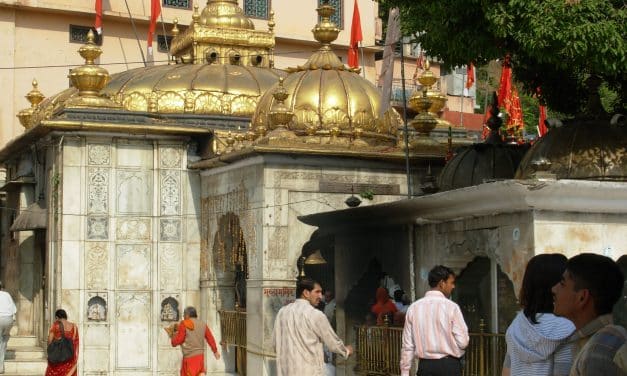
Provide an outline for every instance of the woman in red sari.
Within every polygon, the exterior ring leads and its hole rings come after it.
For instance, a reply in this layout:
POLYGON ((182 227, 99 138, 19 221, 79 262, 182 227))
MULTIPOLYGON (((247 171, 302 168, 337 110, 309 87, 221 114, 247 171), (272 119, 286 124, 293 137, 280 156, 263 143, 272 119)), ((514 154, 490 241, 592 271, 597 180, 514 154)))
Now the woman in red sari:
MULTIPOLYGON (((392 315, 398 311, 395 304, 389 297, 387 289, 382 287, 379 287, 376 292, 376 302, 371 308, 371 312, 377 315, 377 325, 383 325, 385 321, 384 318, 387 315, 392 315)), ((392 321, 390 319, 390 324, 392 321)))
POLYGON ((55 312, 55 321, 50 328, 48 338, 48 344, 50 344, 53 340, 61 338, 61 331, 59 323, 62 323, 66 337, 70 338, 72 341, 74 349, 74 356, 66 362, 60 363, 52 363, 48 361, 45 376, 77 376, 77 366, 79 342, 78 328, 74 323, 67 321, 67 314, 65 310, 60 309, 55 312))

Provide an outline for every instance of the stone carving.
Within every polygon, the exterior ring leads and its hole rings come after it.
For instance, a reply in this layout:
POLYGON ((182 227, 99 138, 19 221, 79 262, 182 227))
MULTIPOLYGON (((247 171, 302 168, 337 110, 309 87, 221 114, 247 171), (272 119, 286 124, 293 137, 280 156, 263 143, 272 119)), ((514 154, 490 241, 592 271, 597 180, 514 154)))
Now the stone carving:
POLYGON ((182 155, 181 150, 175 146, 162 146, 160 149, 160 168, 181 168, 182 155))
POLYGON ((177 290, 181 288, 181 263, 181 249, 179 244, 173 244, 159 244, 159 282, 161 290, 177 290))
POLYGON ((180 204, 181 200, 180 195, 180 171, 172 170, 161 170, 160 175, 161 215, 173 215, 180 214, 180 204))
POLYGON ((109 145, 101 144, 88 144, 88 165, 95 165, 102 166, 110 164, 110 149, 109 145))
POLYGON ((89 168, 88 171, 88 213, 93 214, 108 214, 109 176, 109 169, 101 168, 89 168))
POLYGON ((437 244, 442 244, 442 255, 447 254, 446 258, 450 260, 449 266, 458 271, 474 258, 478 256, 486 256, 496 261, 499 265, 503 265, 502 253, 499 249, 499 234, 497 229, 486 228, 482 229, 452 232, 438 235, 438 240, 437 244))
POLYGON ((107 305, 106 300, 99 296, 91 297, 88 302, 87 317, 89 321, 107 321, 107 305))
POLYGON ((108 238, 109 227, 108 224, 108 218, 104 217, 88 216, 87 219, 87 236, 86 236, 88 240, 107 240, 108 238))
POLYGON ((117 209, 120 214, 129 214, 148 215, 152 214, 152 184, 151 173, 147 171, 127 170, 117 170, 117 209))
POLYGON ((152 351, 153 347, 151 333, 152 324, 151 319, 152 306, 151 304, 150 293, 128 292, 121 292, 116 295, 116 342, 115 346, 116 352, 115 367, 118 369, 129 369, 133 373, 138 373, 137 370, 144 370, 149 371, 151 368, 152 351))
POLYGON ((85 274, 86 286, 89 289, 105 289, 107 286, 108 264, 108 258, 107 243, 87 243, 86 266, 85 274))
POLYGON ((287 250, 288 231, 287 226, 283 226, 279 227, 278 226, 273 228, 273 232, 270 236, 268 244, 268 259, 287 259, 287 255, 288 249, 287 250))
POLYGON ((125 289, 147 289, 151 288, 151 245, 143 244, 132 245, 125 244, 116 246, 116 284, 118 288, 125 289))
POLYGON ((179 304, 177 300, 172 297, 168 297, 161 302, 161 321, 175 322, 179 320, 179 304))
POLYGON ((116 239, 119 240, 148 241, 151 239, 151 222, 150 218, 125 218, 118 218, 116 232, 116 239))
POLYGON ((181 219, 160 219, 160 241, 181 241, 181 219))

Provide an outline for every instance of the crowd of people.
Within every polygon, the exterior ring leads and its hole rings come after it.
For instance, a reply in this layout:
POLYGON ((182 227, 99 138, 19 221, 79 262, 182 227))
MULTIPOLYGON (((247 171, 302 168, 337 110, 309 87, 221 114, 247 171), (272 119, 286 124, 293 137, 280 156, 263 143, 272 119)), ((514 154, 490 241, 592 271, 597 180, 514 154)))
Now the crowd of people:
MULTIPOLYGON (((618 265, 609 257, 584 252, 569 259, 560 254, 540 254, 530 259, 526 267, 519 296, 521 310, 506 330, 507 351, 503 365, 502 376, 590 376, 594 375, 627 376, 627 329, 612 323, 612 311, 622 294, 625 278, 618 265)), ((400 367, 401 376, 409 376, 414 360, 418 359, 417 376, 461 376, 465 352, 470 340, 467 326, 459 306, 450 299, 456 280, 455 273, 447 266, 437 265, 428 274, 429 289, 422 298, 410 304, 405 293, 399 288, 394 288, 393 299, 384 283, 376 290, 374 302, 366 319, 366 325, 383 325, 391 322, 403 325, 400 367)), ((331 290, 323 292, 321 284, 307 277, 297 280, 297 299, 279 310, 275 322, 272 341, 277 354, 276 369, 278 376, 305 375, 335 375, 333 353, 347 359, 353 352, 353 347, 344 344, 335 332, 335 297, 331 290)), ((205 342, 209 345, 216 359, 220 357, 213 335, 205 323, 199 319, 195 307, 186 307, 183 320, 167 330, 173 346, 180 346, 183 354, 181 375, 205 375, 205 342)), ((79 339, 77 326, 69 321, 65 309, 55 311, 55 319, 49 331, 48 344, 65 339, 70 349, 67 359, 60 362, 49 358, 46 376, 77 375, 79 339)), ((3 291, 0 283, 0 366, 2 366, 10 329, 14 323, 16 308, 11 296, 3 291)))

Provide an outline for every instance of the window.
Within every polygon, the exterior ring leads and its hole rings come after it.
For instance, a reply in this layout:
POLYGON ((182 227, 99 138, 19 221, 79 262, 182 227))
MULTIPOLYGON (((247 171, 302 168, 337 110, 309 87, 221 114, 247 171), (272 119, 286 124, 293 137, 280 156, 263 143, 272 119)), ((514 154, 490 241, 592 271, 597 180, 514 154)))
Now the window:
POLYGON ((162 2, 163 6, 167 7, 178 8, 187 9, 191 9, 192 7, 192 0, 162 0, 162 2))
POLYGON ((78 43, 83 44, 87 43, 87 35, 90 30, 92 30, 94 34, 95 38, 95 43, 98 45, 102 45, 102 35, 97 34, 96 30, 94 28, 87 26, 70 25, 69 32, 69 38, 71 43, 78 43))
MULTIPOLYGON (((343 29, 343 1, 341 0, 328 0, 327 3, 335 8, 335 13, 331 17, 331 21, 335 23, 340 29, 343 29)), ((325 1, 323 0, 318 0, 318 6, 321 6, 325 1)))
POLYGON ((166 53, 169 52, 169 49, 171 45, 172 39, 174 37, 170 36, 158 35, 157 37, 158 51, 166 53))
POLYGON ((244 14, 251 17, 256 18, 267 19, 269 18, 270 0, 244 0, 244 14))

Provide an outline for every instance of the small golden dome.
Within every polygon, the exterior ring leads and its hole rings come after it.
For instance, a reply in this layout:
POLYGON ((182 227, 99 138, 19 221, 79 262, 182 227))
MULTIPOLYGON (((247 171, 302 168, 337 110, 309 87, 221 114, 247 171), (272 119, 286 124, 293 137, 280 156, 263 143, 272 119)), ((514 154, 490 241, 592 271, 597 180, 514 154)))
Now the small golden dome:
MULTIPOLYGON (((289 126, 289 130, 300 136, 310 139, 318 138, 321 144, 327 139, 369 140, 368 144, 373 145, 384 143, 395 144, 396 124, 379 119, 381 96, 379 90, 369 81, 359 75, 358 71, 344 66, 337 56, 331 49, 329 44, 336 38, 339 31, 329 18, 334 8, 327 4, 317 9, 321 19, 312 31, 316 39, 322 43, 322 47, 302 66, 288 70, 288 74, 283 83, 287 96, 285 103, 288 111, 293 112, 294 119, 289 126)), ((251 123, 252 131, 260 135, 273 127, 268 117, 276 101, 273 89, 264 94, 260 100, 251 123)))
POLYGON ((606 181, 627 181, 627 126, 618 124, 612 126, 608 120, 574 120, 570 123, 559 127, 551 128, 547 134, 537 140, 521 162, 516 175, 517 179, 531 179, 538 170, 543 170, 559 179, 576 179, 606 181))
POLYGON ((177 64, 139 68, 113 75, 111 82, 100 92, 121 105, 127 110, 163 113, 182 113, 244 116, 251 116, 255 110, 259 97, 277 82, 282 73, 281 71, 247 66, 213 64, 209 65, 177 64))
POLYGON ((217 28, 233 28, 254 30, 255 28, 253 22, 247 17, 243 15, 243 11, 238 5, 236 0, 209 0, 206 6, 200 16, 200 24, 208 27, 217 28))

